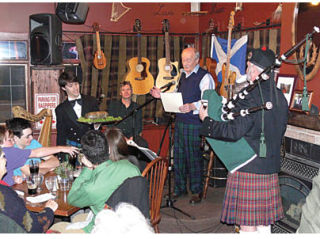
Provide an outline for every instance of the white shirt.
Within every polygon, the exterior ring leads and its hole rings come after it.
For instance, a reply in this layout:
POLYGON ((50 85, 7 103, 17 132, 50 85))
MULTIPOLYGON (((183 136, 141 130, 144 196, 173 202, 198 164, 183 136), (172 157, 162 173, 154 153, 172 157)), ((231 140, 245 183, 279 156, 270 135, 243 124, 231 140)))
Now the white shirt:
MULTIPOLYGON (((79 105, 77 101, 76 101, 74 106, 73 109, 75 112, 78 118, 79 118, 81 117, 82 107, 80 104, 79 105)), ((76 99, 72 99, 68 97, 69 102, 70 101, 78 99, 81 99, 81 95, 79 95, 76 99)))

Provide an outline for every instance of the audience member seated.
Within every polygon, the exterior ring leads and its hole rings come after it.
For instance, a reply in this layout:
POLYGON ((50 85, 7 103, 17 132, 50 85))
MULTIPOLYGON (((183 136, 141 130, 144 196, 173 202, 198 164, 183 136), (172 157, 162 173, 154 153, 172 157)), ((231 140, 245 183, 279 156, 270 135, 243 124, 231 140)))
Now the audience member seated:
POLYGON ((8 160, 6 165, 7 173, 2 179, 11 187, 14 183, 22 183, 22 177, 18 176, 13 176, 13 171, 18 168, 22 167, 23 170, 26 174, 27 177, 30 173, 29 169, 29 165, 25 165, 25 163, 30 156, 30 158, 37 157, 43 157, 57 153, 62 152, 68 153, 73 156, 79 151, 76 147, 68 146, 44 147, 39 148, 35 149, 21 149, 13 147, 14 144, 12 139, 12 135, 11 131, 7 130, 5 126, 0 125, 0 144, 8 160))
MULTIPOLYGON (((109 103, 107 110, 110 116, 117 117, 121 116, 123 120, 115 126, 120 129, 125 137, 126 141, 128 140, 132 140, 138 145, 145 148, 148 148, 148 144, 146 140, 142 136, 143 123, 142 114, 142 109, 136 110, 141 106, 132 100, 133 95, 132 86, 129 81, 125 81, 120 84, 120 92, 121 100, 114 100, 109 103)), ((136 147, 129 146, 129 154, 135 156, 140 162, 140 167, 145 167, 150 160, 141 153, 136 147)))
POLYGON ((114 210, 110 209, 105 209, 101 211, 97 214, 94 227, 91 233, 99 233, 107 235, 120 234, 137 234, 141 235, 150 234, 154 233, 154 231, 147 220, 140 211, 139 209, 132 205, 127 203, 119 203, 114 210))
MULTIPOLYGON (((85 233, 90 233, 94 225, 95 215, 103 209, 105 205, 105 203, 115 190, 128 178, 141 175, 141 174, 138 168, 127 160, 117 155, 117 150, 114 149, 115 145, 114 142, 108 142, 105 136, 102 132, 94 130, 89 130, 81 139, 82 151, 84 155, 81 160, 84 167, 78 178, 74 181, 67 198, 69 204, 82 208, 86 207, 90 207, 91 211, 87 217, 86 215, 86 223, 77 223, 76 225, 63 222, 53 225, 52 230, 63 232, 74 232, 71 230, 82 228, 85 233), (109 147, 112 155, 109 158, 109 147)), ((119 131, 111 128, 106 134, 113 134, 117 135, 119 131)), ((73 218, 73 222, 77 221, 77 216, 73 218)), ((84 216, 79 213, 79 217, 84 216)))
MULTIPOLYGON (((27 209, 23 199, 18 196, 18 194, 5 183, 0 183, 0 216, 4 216, 8 217, 14 221, 25 231, 29 233, 41 233, 46 232, 49 227, 52 223, 54 219, 54 212, 58 206, 56 202, 50 199, 45 205, 44 210, 39 213, 32 212, 27 209)), ((5 175, 7 171, 5 166, 7 162, 3 151, 0 146, 0 179, 5 175)), ((0 223, 0 233, 4 233, 13 232, 8 226, 8 224, 0 223)))
POLYGON ((141 173, 145 167, 145 164, 141 161, 137 159, 138 158, 133 155, 129 155, 130 153, 129 147, 126 141, 125 137, 120 129, 115 127, 111 127, 106 129, 105 134, 106 137, 109 145, 110 151, 110 159, 114 161, 117 161, 121 159, 127 159, 132 163, 137 166, 140 170, 141 173))
MULTIPOLYGON (((41 148, 42 146, 37 140, 33 139, 33 132, 30 121, 20 118, 13 118, 6 121, 6 125, 8 129, 12 131, 13 135, 13 139, 15 144, 14 147, 22 149, 32 149, 41 148)), ((39 158, 29 158, 25 164, 30 165, 32 161, 39 162, 39 168, 41 172, 45 173, 49 171, 54 169, 59 166, 59 161, 57 157, 51 155, 46 157, 42 157, 43 161, 39 158)), ((18 169, 14 170, 14 176, 22 176, 22 173, 19 167, 18 169)), ((23 173, 26 174, 26 172, 23 173)))

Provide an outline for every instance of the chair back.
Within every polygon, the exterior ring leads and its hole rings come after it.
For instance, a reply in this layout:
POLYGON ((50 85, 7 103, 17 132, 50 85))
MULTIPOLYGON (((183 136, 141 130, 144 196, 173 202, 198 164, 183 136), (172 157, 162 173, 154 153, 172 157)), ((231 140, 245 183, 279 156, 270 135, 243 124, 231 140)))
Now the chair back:
POLYGON ((149 219, 150 218, 149 211, 148 184, 146 178, 145 178, 141 176, 137 176, 129 178, 128 178, 113 192, 109 198, 106 203, 108 207, 114 208, 119 204, 117 203, 124 202, 129 203, 137 207, 145 217, 149 219))
POLYGON ((142 174, 142 176, 147 178, 149 182, 149 194, 150 216, 150 220, 154 228, 156 233, 159 233, 158 225, 161 219, 160 210, 162 200, 162 196, 165 182, 168 172, 168 159, 166 158, 158 157, 149 163, 146 167, 142 174))

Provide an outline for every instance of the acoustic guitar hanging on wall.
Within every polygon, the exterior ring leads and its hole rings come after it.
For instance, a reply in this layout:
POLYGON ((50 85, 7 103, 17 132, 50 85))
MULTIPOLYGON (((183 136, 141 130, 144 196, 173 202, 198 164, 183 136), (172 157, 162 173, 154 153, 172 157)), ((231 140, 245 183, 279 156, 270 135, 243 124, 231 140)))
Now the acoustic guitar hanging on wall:
POLYGON ((101 50, 100 41, 99 31, 100 31, 98 23, 93 23, 93 29, 96 33, 96 37, 97 49, 94 55, 93 64, 97 69, 101 70, 105 68, 107 63, 106 58, 103 51, 101 50))
POLYGON ((166 57, 164 58, 160 58, 158 61, 158 68, 159 72, 156 81, 156 87, 160 88, 165 85, 173 81, 176 83, 170 87, 166 92, 172 92, 176 89, 178 78, 179 80, 178 62, 171 62, 170 59, 170 55, 169 34, 169 21, 165 18, 162 23, 163 23, 163 30, 165 34, 165 53, 166 57))
POLYGON ((139 95, 143 95, 148 94, 153 87, 154 85, 154 79, 152 75, 149 71, 150 63, 149 59, 145 58, 146 57, 141 57, 141 21, 138 19, 135 20, 134 31, 137 32, 137 57, 134 57, 129 60, 128 59, 127 66, 129 70, 129 71, 126 76, 125 80, 130 82, 132 86, 133 94, 139 95))

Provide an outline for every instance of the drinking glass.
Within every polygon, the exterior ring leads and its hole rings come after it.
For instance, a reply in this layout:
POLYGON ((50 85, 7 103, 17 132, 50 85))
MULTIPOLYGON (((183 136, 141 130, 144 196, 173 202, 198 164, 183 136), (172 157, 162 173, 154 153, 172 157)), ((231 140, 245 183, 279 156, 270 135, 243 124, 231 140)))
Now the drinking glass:
POLYGON ((42 190, 41 186, 43 182, 43 177, 44 179, 43 175, 38 174, 38 175, 33 176, 33 178, 37 185, 37 192, 41 192, 42 190))
POLYGON ((37 193, 37 184, 35 180, 32 176, 29 176, 26 180, 28 189, 28 193, 29 195, 33 195, 37 193))
POLYGON ((68 178, 61 178, 60 183, 60 190, 65 191, 69 190, 70 188, 70 182, 68 178))
POLYGON ((33 175, 38 175, 39 173, 39 162, 32 160, 30 166, 30 174, 33 175))
POLYGON ((54 185, 55 181, 54 183, 54 179, 53 177, 49 177, 45 179, 45 184, 50 193, 52 194, 54 185))

